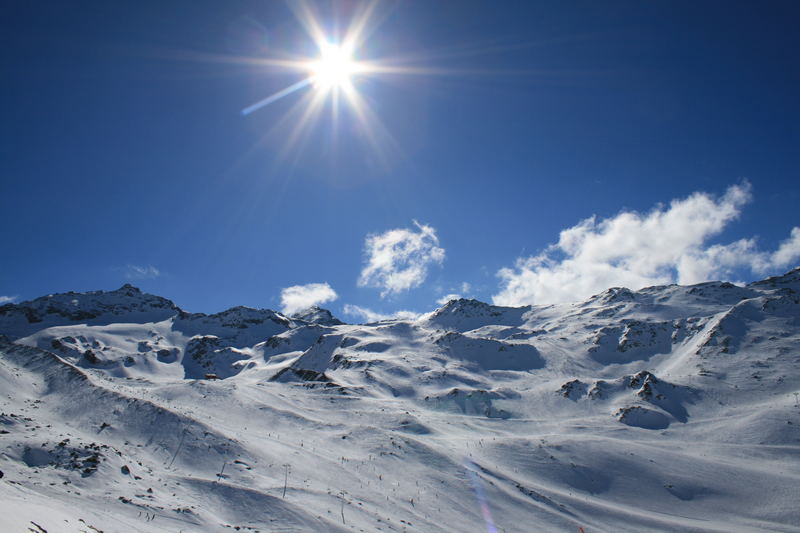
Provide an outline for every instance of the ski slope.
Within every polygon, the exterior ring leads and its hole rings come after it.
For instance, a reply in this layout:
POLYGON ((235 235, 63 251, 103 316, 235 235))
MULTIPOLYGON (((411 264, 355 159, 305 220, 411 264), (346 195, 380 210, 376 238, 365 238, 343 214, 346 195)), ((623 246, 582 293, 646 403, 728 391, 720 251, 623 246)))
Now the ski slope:
POLYGON ((185 312, 170 301, 127 285, 116 291, 57 294, 0 308, 0 531, 208 532, 253 531, 465 532, 476 531, 695 532, 800 531, 800 269, 743 287, 721 282, 651 287, 636 291, 614 287, 581 303, 511 308, 458 299, 418 319, 346 325, 321 308, 294 315, 241 307, 210 315, 185 312))

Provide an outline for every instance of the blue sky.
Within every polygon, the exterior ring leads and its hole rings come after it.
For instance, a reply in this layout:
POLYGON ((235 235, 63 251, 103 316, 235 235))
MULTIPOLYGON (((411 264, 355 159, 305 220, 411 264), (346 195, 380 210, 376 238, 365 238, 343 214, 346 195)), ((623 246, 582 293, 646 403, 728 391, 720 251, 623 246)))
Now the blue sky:
MULTIPOLYGON (((403 2, 379 4, 356 59, 412 66, 416 72, 354 76, 353 85, 383 128, 364 127, 344 101, 334 122, 330 97, 300 142, 288 142, 297 114, 316 89, 309 86, 244 117, 240 110, 300 80, 304 74, 240 60, 316 55, 316 46, 286 2, 11 2, 0 21, 3 119, 0 123, 0 298, 22 300, 53 292, 117 288, 126 281, 170 298, 187 310, 213 312, 235 305, 282 308, 282 289, 313 284, 310 288, 287 293, 296 302, 318 300, 345 319, 358 320, 357 307, 381 314, 431 310, 443 296, 454 293, 509 305, 578 299, 600 287, 720 278, 747 282, 800 264, 798 161, 800 110, 800 37, 795 30, 800 8, 796 2, 403 2)), ((311 3, 322 27, 333 37, 364 4, 311 3)))

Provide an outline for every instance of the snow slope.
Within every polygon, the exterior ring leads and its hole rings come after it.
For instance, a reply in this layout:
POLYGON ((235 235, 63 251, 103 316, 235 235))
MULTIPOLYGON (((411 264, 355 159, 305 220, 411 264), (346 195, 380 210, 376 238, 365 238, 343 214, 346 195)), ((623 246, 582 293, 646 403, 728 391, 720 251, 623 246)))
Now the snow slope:
POLYGON ((579 531, 800 531, 800 269, 740 288, 727 283, 650 287, 636 292, 616 287, 576 304, 511 308, 458 299, 415 321, 395 320, 351 326, 316 308, 295 316, 241 307, 210 315, 186 313, 170 301, 126 286, 116 291, 54 295, 0 307, 0 478, 0 531, 423 531, 579 531))

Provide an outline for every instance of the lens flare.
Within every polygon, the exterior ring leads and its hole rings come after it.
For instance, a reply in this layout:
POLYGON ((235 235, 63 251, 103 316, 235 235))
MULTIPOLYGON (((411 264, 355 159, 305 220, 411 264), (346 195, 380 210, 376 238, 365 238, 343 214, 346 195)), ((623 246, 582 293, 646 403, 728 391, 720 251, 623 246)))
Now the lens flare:
POLYGON ((490 508, 484 492, 480 478, 477 473, 477 467, 468 457, 463 457, 463 464, 473 488, 482 515, 486 525, 487 533, 497 533, 492 517, 490 508))

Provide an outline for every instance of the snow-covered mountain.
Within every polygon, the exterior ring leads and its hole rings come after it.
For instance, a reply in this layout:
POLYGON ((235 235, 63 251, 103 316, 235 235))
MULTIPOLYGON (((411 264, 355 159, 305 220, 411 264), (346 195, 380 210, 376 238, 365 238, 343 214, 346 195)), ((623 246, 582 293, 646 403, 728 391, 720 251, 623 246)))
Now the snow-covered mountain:
POLYGON ((578 532, 671 531, 800 531, 800 268, 744 287, 719 282, 651 287, 636 291, 616 287, 578 303, 511 308, 458 299, 417 320, 390 320, 367 325, 349 325, 319 307, 290 317, 268 310, 239 307, 211 315, 184 312, 172 302, 126 285, 116 291, 56 294, 0 308, 0 531, 262 531, 578 532))

